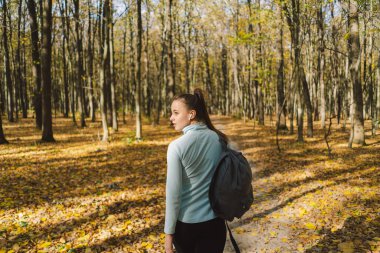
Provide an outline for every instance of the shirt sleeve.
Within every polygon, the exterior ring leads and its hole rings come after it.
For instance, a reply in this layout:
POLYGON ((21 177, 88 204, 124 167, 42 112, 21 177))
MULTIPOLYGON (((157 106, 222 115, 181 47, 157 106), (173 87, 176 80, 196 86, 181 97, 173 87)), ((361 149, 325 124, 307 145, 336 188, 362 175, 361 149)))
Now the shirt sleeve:
POLYGON ((175 145, 170 144, 168 148, 167 155, 167 170, 166 193, 166 206, 165 225, 164 232, 167 234, 175 234, 175 228, 179 212, 180 206, 180 200, 182 188, 182 165, 181 160, 175 145))

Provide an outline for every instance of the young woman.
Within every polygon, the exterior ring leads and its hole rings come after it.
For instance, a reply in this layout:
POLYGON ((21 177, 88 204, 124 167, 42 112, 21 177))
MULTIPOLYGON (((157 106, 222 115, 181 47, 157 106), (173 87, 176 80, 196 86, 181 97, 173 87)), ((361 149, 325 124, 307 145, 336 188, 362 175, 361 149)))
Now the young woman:
POLYGON ((170 143, 167 153, 167 167, 166 202, 165 232, 166 236, 165 245, 166 253, 172 253, 174 243, 177 253, 223 253, 226 237, 226 230, 224 221, 216 216, 211 208, 208 195, 210 183, 217 163, 221 154, 221 145, 219 141, 219 137, 228 142, 227 137, 215 128, 211 122, 201 90, 196 89, 193 94, 184 94, 175 97, 172 103, 170 120, 175 130, 184 132, 182 136, 170 143))

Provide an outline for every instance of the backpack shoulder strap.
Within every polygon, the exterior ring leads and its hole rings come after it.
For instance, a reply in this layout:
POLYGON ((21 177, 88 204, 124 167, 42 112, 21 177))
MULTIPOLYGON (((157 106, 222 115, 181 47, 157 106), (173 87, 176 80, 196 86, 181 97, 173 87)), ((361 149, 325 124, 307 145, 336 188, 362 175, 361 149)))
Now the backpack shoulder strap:
POLYGON ((236 253, 240 253, 240 250, 232 234, 231 230, 228 225, 228 222, 225 220, 226 227, 228 228, 230 239, 232 243, 236 253))

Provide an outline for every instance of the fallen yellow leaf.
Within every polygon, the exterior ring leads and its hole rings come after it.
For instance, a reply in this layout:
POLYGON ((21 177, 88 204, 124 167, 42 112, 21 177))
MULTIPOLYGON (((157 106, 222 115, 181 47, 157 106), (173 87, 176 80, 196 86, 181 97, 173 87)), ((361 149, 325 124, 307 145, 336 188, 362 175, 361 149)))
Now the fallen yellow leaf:
POLYGON ((354 253, 354 243, 351 241, 347 242, 343 242, 339 244, 338 245, 339 250, 343 252, 344 253, 354 253))
POLYGON ((51 244, 51 242, 42 242, 38 244, 38 248, 42 249, 50 246, 51 244))
POLYGON ((315 230, 316 229, 316 225, 312 223, 308 222, 310 223, 306 223, 305 225, 308 229, 315 230))

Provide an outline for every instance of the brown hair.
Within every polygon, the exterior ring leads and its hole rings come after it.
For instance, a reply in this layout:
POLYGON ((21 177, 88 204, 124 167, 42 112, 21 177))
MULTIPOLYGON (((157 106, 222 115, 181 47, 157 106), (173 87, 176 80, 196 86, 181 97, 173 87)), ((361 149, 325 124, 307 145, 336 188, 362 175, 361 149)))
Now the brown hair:
POLYGON ((228 143, 228 138, 224 133, 217 129, 216 129, 212 123, 208 113, 205 100, 202 92, 201 89, 196 88, 194 91, 194 94, 189 94, 187 93, 175 96, 173 100, 173 101, 182 99, 181 100, 187 105, 188 109, 197 111, 196 112, 196 114, 195 119, 206 124, 208 128, 217 133, 220 138, 227 143, 228 143))

